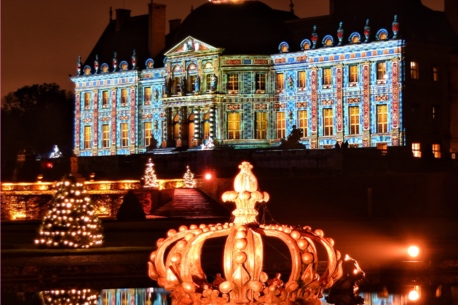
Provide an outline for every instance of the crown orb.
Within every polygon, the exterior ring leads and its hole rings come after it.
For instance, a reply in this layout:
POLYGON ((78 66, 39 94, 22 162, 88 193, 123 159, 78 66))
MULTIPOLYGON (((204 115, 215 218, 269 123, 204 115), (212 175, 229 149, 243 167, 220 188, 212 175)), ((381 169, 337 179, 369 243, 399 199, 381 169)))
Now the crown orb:
POLYGON ((156 242, 156 246, 159 248, 164 243, 165 239, 163 238, 159 238, 156 242))
POLYGON ((181 261, 181 254, 179 253, 175 253, 175 254, 171 256, 171 262, 175 264, 179 264, 181 261))
POLYGON ((177 250, 183 250, 186 246, 188 244, 186 240, 181 240, 177 242, 176 246, 177 250))
POLYGON ((240 195, 240 199, 245 200, 249 200, 251 196, 251 193, 248 191, 243 191, 240 195))
POLYGON ((170 229, 169 231, 168 229, 167 236, 170 237, 171 237, 177 234, 177 231, 174 229, 170 229))
POLYGON ((315 232, 316 235, 322 238, 324 237, 324 231, 320 229, 316 229, 315 232))
POLYGON ((247 259, 247 256, 245 252, 241 251, 235 254, 234 259, 236 263, 241 264, 245 263, 247 259))
POLYGON ((304 264, 309 264, 313 262, 314 261, 314 257, 312 253, 308 252, 303 252, 305 253, 302 253, 301 257, 304 264))
POLYGON ((295 230, 293 230, 290 235, 291 235, 292 238, 297 241, 298 240, 300 239, 301 235, 301 233, 295 230))
POLYGON ((193 283, 185 282, 184 282, 181 284, 185 292, 189 293, 193 293, 195 291, 195 287, 193 283))
POLYGON ((239 230, 238 232, 237 230, 236 237, 237 239, 241 239, 246 237, 246 231, 244 230, 239 230))
POLYGON ((247 240, 245 238, 241 238, 241 239, 236 240, 235 245, 236 248, 240 250, 242 250, 246 247, 247 243, 247 240))
POLYGON ((307 249, 307 248, 309 245, 308 241, 304 239, 299 239, 297 242, 297 244, 300 250, 304 250, 307 249))

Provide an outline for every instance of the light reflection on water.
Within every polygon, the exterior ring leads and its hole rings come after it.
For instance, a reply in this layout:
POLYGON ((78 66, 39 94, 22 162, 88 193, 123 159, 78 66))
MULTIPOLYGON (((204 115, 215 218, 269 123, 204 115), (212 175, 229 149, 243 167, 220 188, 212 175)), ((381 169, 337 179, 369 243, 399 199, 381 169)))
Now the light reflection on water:
MULTIPOLYGON (((161 288, 150 287, 148 288, 123 288, 103 289, 99 291, 91 289, 50 290, 31 293, 22 293, 10 294, 7 300, 2 299, 2 304, 21 305, 115 305, 167 305, 171 304, 169 292, 161 288), (8 301, 8 303, 4 303, 3 301, 8 301)), ((401 305, 408 304, 407 298, 399 294, 390 294, 381 296, 377 293, 365 292, 360 294, 364 299, 364 305, 401 305)), ((322 304, 329 305, 323 297, 322 304)))

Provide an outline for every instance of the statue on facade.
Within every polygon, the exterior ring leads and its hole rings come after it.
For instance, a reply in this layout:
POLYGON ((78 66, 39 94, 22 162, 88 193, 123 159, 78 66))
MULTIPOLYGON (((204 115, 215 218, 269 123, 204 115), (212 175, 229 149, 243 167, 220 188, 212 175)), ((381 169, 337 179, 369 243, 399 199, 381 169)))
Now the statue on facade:
POLYGON ((339 25, 339 27, 337 31, 338 43, 339 46, 343 44, 342 43, 344 35, 343 22, 340 22, 339 25))
POLYGON ((59 149, 57 145, 54 145, 52 152, 49 154, 49 158, 58 158, 62 157, 62 153, 59 149))
POLYGON ((296 125, 292 125, 292 130, 290 134, 286 140, 282 139, 279 148, 284 149, 305 149, 305 145, 301 143, 300 144, 300 139, 303 135, 301 129, 297 128, 296 129, 296 125))
POLYGON ((197 74, 196 79, 194 85, 194 93, 199 93, 200 89, 200 78, 197 74))
POLYGON ((187 94, 187 80, 186 76, 183 76, 181 80, 181 91, 183 95, 187 94))
POLYGON ((364 31, 365 41, 366 43, 369 42, 371 31, 371 27, 369 25, 369 18, 368 20, 367 18, 366 23, 364 27, 364 31))
POLYGON ((146 147, 147 151, 151 151, 157 148, 158 141, 155 138, 153 134, 151 134, 150 143, 150 145, 146 147))
POLYGON ((210 89, 210 91, 216 91, 217 89, 217 83, 218 79, 216 75, 214 73, 211 78, 210 89))

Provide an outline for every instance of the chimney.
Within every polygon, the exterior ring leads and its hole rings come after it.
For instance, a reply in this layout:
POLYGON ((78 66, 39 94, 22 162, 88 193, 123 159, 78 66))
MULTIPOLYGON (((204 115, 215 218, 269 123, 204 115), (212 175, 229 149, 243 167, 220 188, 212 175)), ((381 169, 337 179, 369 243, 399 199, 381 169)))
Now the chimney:
POLYGON ((446 15, 449 22, 457 35, 458 35, 458 1, 456 0, 445 0, 444 3, 444 11, 446 15))
POLYGON ((166 23, 166 5, 154 3, 148 3, 149 11, 149 22, 148 20, 149 28, 148 44, 149 46, 149 53, 152 58, 156 57, 165 47, 166 23))
POLYGON ((178 29, 181 24, 181 19, 172 19, 174 20, 169 20, 169 33, 172 34, 178 29))
POLYGON ((131 11, 126 9, 116 9, 116 32, 122 31, 121 30, 123 26, 127 21, 130 17, 130 15, 131 11))

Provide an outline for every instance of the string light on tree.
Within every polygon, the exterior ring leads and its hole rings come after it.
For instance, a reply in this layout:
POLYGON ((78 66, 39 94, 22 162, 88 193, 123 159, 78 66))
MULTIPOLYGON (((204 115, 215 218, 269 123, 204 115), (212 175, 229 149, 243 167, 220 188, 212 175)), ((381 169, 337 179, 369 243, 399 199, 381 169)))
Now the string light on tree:
POLYGON ((186 168, 186 171, 183 178, 184 179, 184 183, 185 187, 190 188, 195 188, 196 186, 196 182, 194 178, 194 173, 190 171, 189 164, 186 168))
POLYGON ((44 248, 87 248, 99 246, 103 243, 103 238, 101 222, 95 213, 90 197, 86 195, 86 191, 82 182, 78 182, 73 176, 65 177, 56 185, 56 193, 52 202, 51 207, 45 216, 39 229, 39 235, 35 240, 35 244, 44 248))

